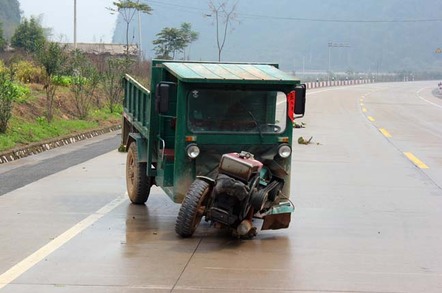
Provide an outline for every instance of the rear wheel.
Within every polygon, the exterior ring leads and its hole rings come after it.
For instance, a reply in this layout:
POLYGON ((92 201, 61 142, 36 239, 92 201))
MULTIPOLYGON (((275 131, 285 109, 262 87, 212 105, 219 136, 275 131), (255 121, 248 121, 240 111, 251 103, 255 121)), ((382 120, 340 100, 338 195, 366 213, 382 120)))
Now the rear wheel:
POLYGON ((126 168, 126 181, 128 196, 132 203, 137 204, 144 204, 147 200, 150 194, 151 180, 146 174, 147 164, 142 162, 138 162, 138 150, 135 142, 130 144, 127 155, 126 168))
POLYGON ((177 219, 175 229, 176 233, 182 237, 191 237, 200 223, 205 211, 207 201, 210 189, 210 184, 200 179, 196 179, 192 184, 189 189, 185 197, 180 209, 177 219))

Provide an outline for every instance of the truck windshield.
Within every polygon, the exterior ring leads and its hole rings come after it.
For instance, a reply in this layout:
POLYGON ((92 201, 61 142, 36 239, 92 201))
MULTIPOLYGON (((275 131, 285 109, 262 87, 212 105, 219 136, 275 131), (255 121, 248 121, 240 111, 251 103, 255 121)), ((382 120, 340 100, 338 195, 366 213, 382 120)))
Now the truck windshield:
POLYGON ((194 89, 188 92, 188 128, 193 132, 231 132, 254 133, 280 133, 285 130, 287 119, 287 98, 285 92, 273 91, 238 90, 194 89))

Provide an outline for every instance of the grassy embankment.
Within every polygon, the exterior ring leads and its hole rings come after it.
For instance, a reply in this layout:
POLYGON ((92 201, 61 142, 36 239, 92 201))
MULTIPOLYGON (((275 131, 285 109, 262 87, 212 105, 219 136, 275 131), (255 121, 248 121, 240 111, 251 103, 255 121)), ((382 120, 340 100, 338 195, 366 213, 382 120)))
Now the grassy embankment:
POLYGON ((55 102, 54 120, 49 124, 45 118, 45 92, 41 84, 28 84, 24 86, 24 93, 19 99, 14 102, 12 116, 9 121, 7 130, 5 134, 0 134, 0 152, 6 151, 32 143, 38 142, 54 138, 118 124, 121 120, 121 108, 112 114, 104 104, 103 93, 99 91, 92 98, 95 104, 101 105, 92 108, 87 119, 81 120, 75 117, 75 101, 72 93, 69 88, 60 86, 57 90, 55 102))

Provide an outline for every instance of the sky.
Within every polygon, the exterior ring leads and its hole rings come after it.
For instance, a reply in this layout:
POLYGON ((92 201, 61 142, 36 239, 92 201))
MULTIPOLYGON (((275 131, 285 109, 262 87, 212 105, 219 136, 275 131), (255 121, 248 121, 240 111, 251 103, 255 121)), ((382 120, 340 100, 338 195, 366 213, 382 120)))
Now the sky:
MULTIPOLYGON (((30 0, 19 0, 20 8, 23 13, 22 15, 28 18, 31 16, 42 16, 42 27, 52 28, 52 34, 51 39, 55 41, 69 42, 73 42, 74 38, 74 0, 46 0, 42 1, 30 0)), ((77 42, 97 42, 110 43, 112 39, 116 21, 116 15, 112 15, 105 7, 112 7, 113 0, 77 0, 77 42)))

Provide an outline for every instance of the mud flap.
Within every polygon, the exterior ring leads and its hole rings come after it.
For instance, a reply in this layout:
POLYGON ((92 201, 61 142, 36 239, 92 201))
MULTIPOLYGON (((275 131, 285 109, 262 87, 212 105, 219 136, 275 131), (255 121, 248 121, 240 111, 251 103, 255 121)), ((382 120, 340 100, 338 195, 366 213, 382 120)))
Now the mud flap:
POLYGON ((289 202, 285 202, 273 207, 267 212, 262 225, 261 230, 274 230, 288 228, 291 220, 291 213, 294 212, 294 206, 289 202))
POLYGON ((287 213, 283 214, 269 215, 265 217, 262 225, 261 230, 274 230, 288 228, 291 220, 291 213, 287 213))

